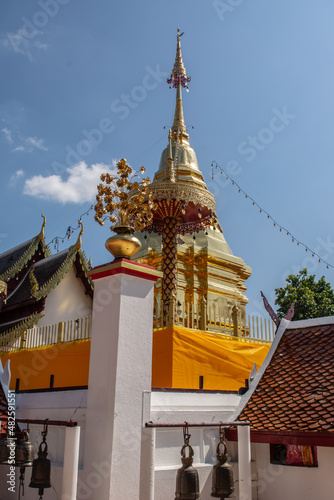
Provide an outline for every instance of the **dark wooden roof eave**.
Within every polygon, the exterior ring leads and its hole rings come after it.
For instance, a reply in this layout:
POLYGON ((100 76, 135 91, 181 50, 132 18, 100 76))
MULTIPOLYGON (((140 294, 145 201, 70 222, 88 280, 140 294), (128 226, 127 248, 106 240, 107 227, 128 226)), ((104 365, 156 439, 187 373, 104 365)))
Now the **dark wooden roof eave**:
POLYGON ((87 275, 82 269, 82 266, 80 262, 80 256, 78 251, 76 257, 74 264, 75 264, 76 272, 76 277, 80 279, 81 279, 82 282, 85 288, 85 293, 91 297, 92 300, 94 291, 93 290, 90 279, 87 275))
POLYGON ((3 314, 10 311, 19 309, 32 306, 33 305, 35 305, 40 302, 35 299, 36 298, 32 298, 30 299, 25 301, 20 303, 21 304, 14 304, 10 306, 7 307, 5 306, 2 311, 3 314))
POLYGON ((20 320, 45 311, 45 297, 39 301, 36 301, 36 299, 32 299, 23 303, 18 306, 16 305, 10 306, 10 308, 2 310, 0 316, 0 324, 8 323, 13 321, 20 320))

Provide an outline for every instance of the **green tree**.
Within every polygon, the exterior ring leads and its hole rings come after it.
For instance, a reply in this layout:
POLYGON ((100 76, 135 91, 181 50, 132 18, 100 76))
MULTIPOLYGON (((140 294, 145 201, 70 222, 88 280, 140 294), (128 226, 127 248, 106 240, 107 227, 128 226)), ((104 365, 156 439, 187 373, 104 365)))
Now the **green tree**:
POLYGON ((295 312, 293 320, 297 320, 321 317, 334 315, 334 291, 323 275, 317 282, 314 275, 309 275, 306 268, 300 271, 298 275, 289 275, 286 280, 287 284, 285 287, 275 289, 276 297, 275 304, 279 306, 277 314, 280 318, 284 317, 294 300, 295 303, 295 312))

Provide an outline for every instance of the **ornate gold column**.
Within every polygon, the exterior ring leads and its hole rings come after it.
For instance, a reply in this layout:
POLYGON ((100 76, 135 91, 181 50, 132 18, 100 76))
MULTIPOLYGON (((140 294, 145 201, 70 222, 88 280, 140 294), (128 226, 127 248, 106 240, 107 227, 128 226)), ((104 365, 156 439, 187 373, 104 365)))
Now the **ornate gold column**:
MULTIPOLYGON (((166 217, 163 222, 163 249, 162 253, 163 257, 163 271, 162 294, 162 298, 165 318, 168 314, 169 302, 172 296, 176 297, 177 285, 177 225, 176 227, 177 221, 176 217, 166 217)), ((175 311, 172 312, 173 320, 175 311)))

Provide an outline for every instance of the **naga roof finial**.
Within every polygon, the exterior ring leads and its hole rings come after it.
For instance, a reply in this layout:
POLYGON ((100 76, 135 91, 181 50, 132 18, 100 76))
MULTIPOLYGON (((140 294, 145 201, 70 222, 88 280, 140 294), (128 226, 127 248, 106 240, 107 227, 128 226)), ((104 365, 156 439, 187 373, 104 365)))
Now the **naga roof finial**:
POLYGON ((43 213, 41 213, 42 219, 43 217, 43 222, 41 230, 39 234, 39 238, 40 240, 44 239, 44 231, 46 224, 46 218, 43 213))
POLYGON ((78 221, 79 226, 81 227, 80 232, 78 236, 77 242, 76 242, 74 246, 77 249, 75 250, 80 250, 80 249, 82 245, 82 240, 81 238, 83 234, 84 228, 83 222, 80 218, 78 221))

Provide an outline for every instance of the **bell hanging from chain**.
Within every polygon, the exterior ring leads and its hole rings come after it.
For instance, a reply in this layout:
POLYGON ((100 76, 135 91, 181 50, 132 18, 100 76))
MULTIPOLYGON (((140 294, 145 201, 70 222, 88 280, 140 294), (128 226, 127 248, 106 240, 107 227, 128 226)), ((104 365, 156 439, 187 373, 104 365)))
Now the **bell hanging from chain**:
POLYGON ((4 439, 0 441, 0 464, 11 465, 18 467, 27 467, 32 466, 33 462, 34 453, 34 449, 29 437, 28 430, 22 431, 22 436, 19 442, 16 445, 16 441, 13 438, 8 436, 4 439))
POLYGON ((0 443, 0 464, 9 465, 14 465, 15 463, 15 440, 7 434, 6 438, 1 440, 0 443))
POLYGON ((38 488, 40 497, 43 495, 45 488, 51 488, 50 476, 51 468, 51 464, 49 459, 47 459, 48 449, 47 443, 46 442, 47 428, 48 427, 44 426, 44 431, 42 432, 43 440, 39 446, 38 454, 38 458, 33 461, 33 464, 31 480, 29 487, 34 488, 38 488), (42 448, 44 444, 44 449, 42 448))
POLYGON ((182 467, 177 471, 176 486, 175 500, 194 500, 200 498, 199 485, 199 479, 197 470, 192 466, 194 453, 192 448, 190 444, 189 445, 190 434, 188 434, 188 426, 186 425, 184 429, 184 444, 181 450, 182 467), (189 456, 186 455, 186 449, 188 448, 189 456))
POLYGON ((227 498, 231 498, 235 497, 234 483, 232 467, 227 461, 228 456, 226 442, 225 438, 224 431, 220 430, 220 440, 217 446, 217 463, 214 465, 212 475, 212 489, 211 496, 223 500, 227 498), (223 447, 223 450, 220 448, 223 447))
POLYGON ((34 449, 33 445, 30 440, 29 435, 27 430, 23 430, 21 440, 17 443, 15 451, 15 466, 20 467, 30 467, 33 465, 34 455, 34 449))

